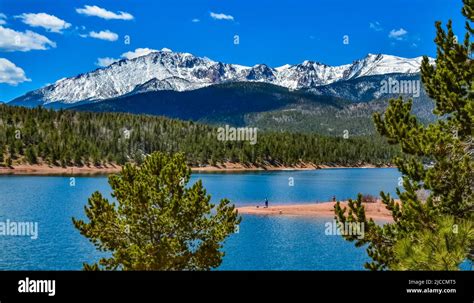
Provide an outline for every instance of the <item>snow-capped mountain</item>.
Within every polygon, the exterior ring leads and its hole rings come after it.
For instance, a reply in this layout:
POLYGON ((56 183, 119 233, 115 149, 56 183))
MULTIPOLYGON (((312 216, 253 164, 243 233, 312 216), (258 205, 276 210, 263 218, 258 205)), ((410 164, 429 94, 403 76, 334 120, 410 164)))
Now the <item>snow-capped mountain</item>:
POLYGON ((125 95, 162 90, 187 91, 221 83, 254 81, 268 83, 285 87, 293 90, 307 88, 312 88, 333 83, 339 81, 352 79, 365 76, 395 73, 411 74, 419 72, 421 57, 409 59, 388 55, 380 55, 369 54, 364 58, 345 65, 337 66, 330 66, 316 62, 306 61, 300 64, 272 68, 264 64, 259 64, 252 67, 219 62, 185 53, 172 52, 167 50, 153 52, 137 58, 121 60, 110 65, 75 77, 58 80, 53 84, 31 92, 13 100, 11 104, 28 106, 41 104, 46 105, 53 105, 57 104, 70 105, 81 102, 95 102, 125 95))

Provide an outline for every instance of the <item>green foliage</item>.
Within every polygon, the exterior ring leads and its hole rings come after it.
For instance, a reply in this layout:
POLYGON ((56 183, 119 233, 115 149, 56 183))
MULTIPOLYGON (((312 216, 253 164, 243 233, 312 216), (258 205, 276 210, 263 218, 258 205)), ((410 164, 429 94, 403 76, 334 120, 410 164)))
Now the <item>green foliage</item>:
POLYGON ((0 166, 5 165, 4 150, 4 146, 2 145, 0 145, 0 166))
POLYGON ((474 67, 470 51, 473 45, 469 38, 473 32, 469 24, 473 21, 474 1, 464 0, 463 12, 468 20, 466 24, 467 31, 463 42, 456 41, 450 21, 447 25, 447 31, 443 30, 440 23, 436 22, 437 34, 435 41, 437 45, 437 54, 436 65, 430 65, 427 57, 423 59, 421 71, 423 84, 428 94, 435 102, 436 107, 434 113, 443 118, 424 127, 411 113, 412 100, 405 102, 401 99, 391 100, 385 115, 375 114, 374 119, 378 132, 388 139, 389 143, 399 145, 406 157, 395 157, 394 162, 402 174, 404 191, 397 190, 400 201, 395 201, 389 194, 381 193, 383 202, 392 213, 394 223, 380 226, 366 219, 364 208, 359 199, 350 203, 348 212, 337 205, 335 210, 338 220, 363 222, 366 226, 365 238, 361 240, 351 239, 358 245, 368 244, 368 254, 374 260, 365 266, 371 269, 427 269, 426 264, 405 260, 406 254, 401 247, 406 247, 408 241, 414 241, 414 259, 430 252, 432 260, 438 260, 448 254, 452 259, 445 268, 452 269, 455 264, 459 264, 468 257, 472 259, 473 241, 459 254, 459 246, 450 246, 448 242, 439 241, 436 248, 426 246, 447 228, 445 218, 452 218, 453 225, 474 221, 474 148, 473 143, 474 123, 473 91, 474 67), (433 165, 424 165, 423 159, 428 159, 433 165), (420 197, 420 193, 428 193, 426 198, 420 197))
POLYGON ((232 161, 257 165, 294 165, 304 161, 316 164, 352 165, 367 164, 381 165, 386 164, 398 153, 398 148, 386 144, 384 140, 377 136, 357 137, 350 132, 349 139, 330 137, 314 134, 297 134, 286 132, 258 131, 257 144, 252 145, 244 141, 217 141, 217 127, 153 116, 112 113, 98 113, 67 111, 56 111, 39 108, 30 109, 10 106, 0 104, 0 146, 6 146, 7 151, 5 156, 10 155, 16 165, 21 161, 44 163, 57 166, 68 166, 121 164, 132 162, 140 164, 144 156, 157 151, 169 153, 184 152, 188 164, 195 166, 232 161), (14 135, 18 129, 21 133, 21 138, 14 135))
POLYGON ((394 265, 393 269, 400 270, 410 270, 414 269, 421 270, 459 270, 460 262, 466 259, 466 253, 474 240, 474 222, 466 220, 459 220, 456 222, 454 217, 442 217, 436 223, 437 227, 435 231, 431 230, 425 230, 421 231, 415 235, 409 233, 406 238, 399 239, 394 246, 394 251, 399 262, 394 265))
POLYGON ((12 159, 9 157, 8 156, 5 160, 5 166, 7 167, 11 167, 12 165, 12 159))
POLYGON ((126 164, 120 174, 108 178, 117 204, 111 203, 97 191, 90 197, 85 210, 89 222, 73 219, 74 226, 100 250, 113 253, 111 257, 101 259, 99 264, 85 265, 84 270, 207 270, 219 266, 224 254, 221 250, 223 241, 234 232, 240 221, 237 212, 227 199, 222 199, 217 206, 210 203, 210 197, 199 181, 189 187, 185 187, 190 178, 190 170, 186 165, 184 156, 180 154, 171 155, 155 153, 145 159, 141 166, 126 164))
POLYGON ((273 111, 254 113, 249 114, 245 116, 245 124, 254 126, 264 130, 285 130, 293 132, 316 133, 339 137, 343 136, 344 131, 348 131, 351 136, 364 136, 376 134, 375 128, 371 119, 371 114, 376 111, 381 111, 386 105, 386 100, 367 103, 352 104, 339 108, 331 106, 322 106, 311 104, 301 104, 273 111))
MULTIPOLYGON (((377 131, 374 125, 372 117, 373 113, 385 111, 388 105, 388 99, 381 99, 368 102, 357 102, 345 104, 341 106, 323 106, 316 104, 309 103, 293 105, 280 109, 266 112, 250 113, 245 116, 245 124, 253 126, 263 130, 282 130, 294 132, 315 133, 339 137, 346 131, 352 136, 362 136, 377 135, 377 131)), ((427 97, 414 99, 412 112, 424 124, 431 122, 435 116, 431 113, 432 101, 427 97)), ((380 82, 373 84, 375 90, 380 82)), ((419 81, 419 76, 412 80, 413 81, 419 81)), ((354 86, 355 91, 358 86, 354 86)))
POLYGON ((28 163, 33 164, 37 164, 37 157, 35 149, 33 146, 28 146, 26 149, 25 156, 28 163))

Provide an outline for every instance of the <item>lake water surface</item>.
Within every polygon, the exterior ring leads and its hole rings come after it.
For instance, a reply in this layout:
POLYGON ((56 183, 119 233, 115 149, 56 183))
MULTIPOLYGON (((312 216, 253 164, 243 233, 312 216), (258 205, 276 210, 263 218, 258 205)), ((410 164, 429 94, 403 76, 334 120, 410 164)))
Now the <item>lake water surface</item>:
MULTIPOLYGON (((34 240, 28 237, 0 236, 0 270, 81 270, 83 262, 94 262, 102 255, 73 227, 71 217, 84 218, 84 208, 90 195, 97 190, 109 195, 110 190, 106 177, 75 177, 75 186, 70 186, 70 177, 52 176, 0 176, 0 222, 10 221, 23 222, 38 222, 38 239, 34 240)), ((224 248, 226 255, 219 269, 226 270, 362 270, 364 262, 368 260, 364 248, 355 248, 353 244, 345 241, 339 236, 326 236, 324 224, 333 219, 327 218, 279 217, 245 215, 243 219, 238 233, 231 236, 226 242, 224 248)), ((193 174, 191 183, 200 178, 215 202, 222 198, 228 198, 238 206, 261 204, 267 197, 270 204, 303 203, 329 201, 334 194, 339 199, 354 198, 359 192, 367 194, 378 195, 381 190, 394 194, 400 175, 396 169, 382 168, 378 169, 330 169, 310 171, 258 172, 244 173, 211 173, 193 174)))

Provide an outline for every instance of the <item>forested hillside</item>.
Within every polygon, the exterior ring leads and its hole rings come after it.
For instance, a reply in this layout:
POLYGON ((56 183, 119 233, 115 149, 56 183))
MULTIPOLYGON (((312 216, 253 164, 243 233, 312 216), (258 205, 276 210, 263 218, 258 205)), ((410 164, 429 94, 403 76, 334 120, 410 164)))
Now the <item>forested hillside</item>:
MULTIPOLYGON (((224 83, 190 91, 179 92, 167 90, 140 92, 139 90, 128 95, 99 102, 86 103, 71 108, 77 111, 116 112, 156 115, 208 124, 230 124, 236 126, 257 127, 262 130, 275 131, 310 132, 334 136, 340 135, 346 130, 353 135, 372 135, 376 133, 372 119, 372 113, 382 112, 387 108, 389 98, 399 96, 395 94, 389 95, 378 95, 376 89, 380 87, 380 82, 389 76, 373 76, 351 81, 353 85, 338 83, 322 87, 318 90, 297 90, 293 91, 286 88, 266 83, 252 82, 224 83), (371 87, 367 95, 357 95, 362 91, 367 91, 361 87, 371 87)), ((413 113, 424 121, 430 121, 433 104, 422 90, 421 96, 414 99, 413 113)), ((399 76, 395 79, 412 79, 406 76, 399 76)), ((412 76, 413 79, 419 79, 419 76, 412 76)))
POLYGON ((73 107, 74 110, 81 111, 104 112, 119 112, 139 114, 148 114, 198 122, 222 122, 241 126, 245 124, 244 118, 245 114, 264 112, 281 109, 291 105, 308 104, 323 108, 340 108, 352 102, 329 96, 321 96, 301 91, 291 91, 286 88, 266 83, 252 82, 237 82, 220 84, 189 91, 180 92, 169 90, 150 91, 142 93, 136 92, 119 97, 98 102, 84 104, 73 107))
POLYGON ((156 151, 174 152, 181 151, 185 153, 189 164, 194 166, 221 163, 229 161, 250 164, 262 165, 269 164, 293 165, 302 162, 310 162, 316 164, 356 165, 365 163, 378 165, 387 164, 398 151, 396 147, 390 146, 378 137, 352 137, 349 133, 349 138, 335 137, 327 137, 315 134, 300 134, 284 132, 258 132, 257 144, 253 145, 246 141, 217 141, 217 128, 193 122, 187 122, 160 117, 117 113, 98 113, 67 111, 63 110, 56 111, 39 108, 30 109, 0 105, 0 164, 8 166, 23 163, 44 163, 60 166, 104 165, 110 163, 122 164, 129 161, 141 162, 146 154, 156 151))

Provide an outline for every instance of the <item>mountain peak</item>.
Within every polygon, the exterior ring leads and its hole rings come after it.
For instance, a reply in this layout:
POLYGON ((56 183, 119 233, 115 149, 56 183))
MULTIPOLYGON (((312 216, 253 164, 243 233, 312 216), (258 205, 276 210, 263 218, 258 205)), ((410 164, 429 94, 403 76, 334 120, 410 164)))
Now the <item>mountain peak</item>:
POLYGON ((31 92, 14 100, 13 104, 21 105, 23 101, 32 104, 47 104, 51 103, 72 104, 79 102, 97 102, 131 93, 160 90, 171 90, 180 91, 191 90, 220 83, 249 81, 270 83, 291 89, 311 88, 336 82, 365 76, 395 73, 415 73, 419 72, 421 61, 420 57, 411 59, 381 54, 371 54, 350 64, 335 66, 331 66, 310 60, 306 60, 299 64, 293 65, 287 64, 276 68, 272 68, 265 64, 257 64, 252 67, 234 64, 230 64, 214 61, 206 57, 198 57, 188 53, 175 52, 167 48, 155 51, 149 49, 140 49, 148 52, 141 56, 121 60, 106 67, 72 77, 59 80, 53 84, 31 92))
POLYGON ((305 60, 299 65, 311 67, 318 66, 328 66, 328 65, 315 61, 309 60, 305 60))
POLYGON ((371 57, 380 57, 385 56, 384 54, 380 53, 375 54, 373 53, 368 53, 366 56, 366 58, 371 57))

